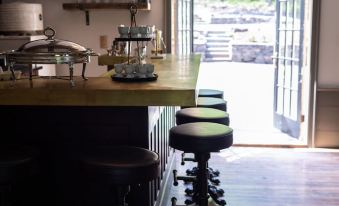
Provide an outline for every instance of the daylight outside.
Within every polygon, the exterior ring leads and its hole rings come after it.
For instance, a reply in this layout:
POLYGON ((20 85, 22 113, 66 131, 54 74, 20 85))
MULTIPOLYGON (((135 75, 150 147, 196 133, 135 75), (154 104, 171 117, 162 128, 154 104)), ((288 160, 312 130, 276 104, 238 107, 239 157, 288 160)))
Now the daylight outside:
POLYGON ((281 145, 302 144, 297 138, 293 138, 288 134, 275 127, 274 116, 274 96, 275 80, 274 49, 276 42, 276 0, 194 0, 194 52, 202 55, 202 60, 200 68, 200 76, 199 83, 202 88, 207 88, 218 89, 224 91, 224 98, 227 102, 227 111, 230 116, 230 125, 234 130, 234 140, 235 144, 277 144, 281 145))
POLYGON ((203 61, 209 62, 218 61, 227 61, 251 63, 272 64, 272 59, 275 34, 275 0, 196 0, 194 4, 194 52, 198 53, 202 53, 203 61))

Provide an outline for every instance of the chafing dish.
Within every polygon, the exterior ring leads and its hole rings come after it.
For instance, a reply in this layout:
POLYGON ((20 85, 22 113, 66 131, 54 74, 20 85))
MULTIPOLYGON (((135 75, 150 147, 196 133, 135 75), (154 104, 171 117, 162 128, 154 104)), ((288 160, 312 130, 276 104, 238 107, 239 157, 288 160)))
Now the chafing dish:
MULTIPOLYGON (((81 63, 83 64, 82 71, 82 79, 87 80, 85 76, 86 64, 90 62, 90 56, 98 56, 92 50, 70 41, 56 39, 54 38, 56 31, 50 27, 45 28, 43 33, 48 38, 28 42, 28 43, 22 45, 19 49, 3 53, 5 57, 5 61, 8 68, 12 73, 12 77, 15 81, 14 71, 13 66, 16 64, 68 64, 69 68, 69 78, 72 86, 74 86, 73 74, 74 64, 81 63)), ((32 80, 32 71, 31 68, 29 72, 30 80, 32 80)))

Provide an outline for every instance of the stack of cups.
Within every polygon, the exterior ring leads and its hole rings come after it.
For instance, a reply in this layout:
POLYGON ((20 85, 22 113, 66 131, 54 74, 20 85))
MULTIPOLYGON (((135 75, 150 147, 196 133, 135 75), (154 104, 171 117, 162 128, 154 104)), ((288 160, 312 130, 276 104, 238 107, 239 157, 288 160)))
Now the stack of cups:
POLYGON ((119 26, 118 27, 118 31, 120 35, 120 38, 127 38, 129 37, 130 27, 122 25, 121 25, 119 26))
POLYGON ((144 25, 132 27, 124 26, 125 25, 121 25, 118 27, 118 31, 119 33, 121 38, 128 38, 130 33, 131 38, 148 38, 152 37, 153 33, 154 33, 155 27, 153 26, 144 25))
POLYGON ((147 78, 154 77, 154 73, 153 75, 154 69, 154 65, 152 64, 116 64, 114 65, 115 73, 115 77, 128 78, 147 78))

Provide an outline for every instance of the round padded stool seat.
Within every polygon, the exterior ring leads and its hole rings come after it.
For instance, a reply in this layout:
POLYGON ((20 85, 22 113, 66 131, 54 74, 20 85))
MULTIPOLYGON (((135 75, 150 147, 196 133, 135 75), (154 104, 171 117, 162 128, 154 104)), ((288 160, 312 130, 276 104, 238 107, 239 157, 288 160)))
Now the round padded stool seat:
POLYGON ((109 183, 119 185, 124 185, 135 184, 149 181, 154 179, 158 177, 160 173, 160 162, 159 155, 156 153, 143 148, 126 146, 114 146, 110 147, 99 147, 84 155, 83 161, 86 171, 91 174, 94 174, 96 178, 103 179, 109 183))
POLYGON ((13 145, 2 145, 0 148, 0 184, 8 184, 30 175, 34 172, 33 162, 38 154, 37 151, 32 148, 28 147, 13 145))
POLYGON ((226 112, 227 110, 227 103, 224 99, 211 97, 198 97, 197 102, 197 107, 212 108, 224 111, 226 112))
POLYGON ((187 152, 197 153, 206 152, 212 152, 217 151, 228 148, 233 144, 233 130, 229 127, 221 124, 206 122, 197 122, 195 123, 190 123, 184 124, 177 126, 171 128, 169 134, 169 145, 173 148, 187 152))
POLYGON ((210 97, 219 98, 223 99, 224 94, 223 91, 210 89, 200 89, 198 95, 198 97, 210 97))
POLYGON ((210 108, 195 107, 191 108, 185 108, 180 110, 176 112, 176 121, 177 125, 186 124, 184 123, 201 122, 212 122, 227 125, 229 125, 229 114, 223 111, 216 109, 210 108))

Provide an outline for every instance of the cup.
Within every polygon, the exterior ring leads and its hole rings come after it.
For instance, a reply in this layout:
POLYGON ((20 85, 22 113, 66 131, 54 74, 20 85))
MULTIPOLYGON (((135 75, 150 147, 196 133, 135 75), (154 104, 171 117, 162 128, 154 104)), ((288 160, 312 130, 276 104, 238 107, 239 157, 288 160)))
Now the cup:
POLYGON ((140 72, 139 71, 139 66, 141 65, 137 64, 132 64, 133 68, 133 72, 136 73, 140 72))
POLYGON ((151 28, 148 26, 143 26, 145 25, 141 26, 140 25, 139 30, 141 38, 148 38, 150 34, 151 28))
POLYGON ((122 25, 118 26, 118 31, 120 35, 121 38, 128 38, 129 30, 130 32, 130 27, 122 25))
POLYGON ((146 78, 147 70, 147 66, 146 68, 145 64, 141 65, 139 65, 138 76, 140 78, 146 78))
POLYGON ((146 76, 149 77, 153 77, 154 75, 153 76, 154 69, 154 65, 152 64, 144 64, 144 65, 146 68, 146 76))
POLYGON ((118 77, 123 77, 123 73, 124 67, 123 66, 125 65, 121 64, 114 64, 115 74, 116 72, 115 76, 118 77))
POLYGON ((135 76, 134 74, 135 68, 136 67, 132 64, 127 64, 129 65, 125 65, 125 70, 126 78, 134 78, 135 76))
POLYGON ((139 27, 131 27, 130 30, 131 38, 139 38, 139 27))

